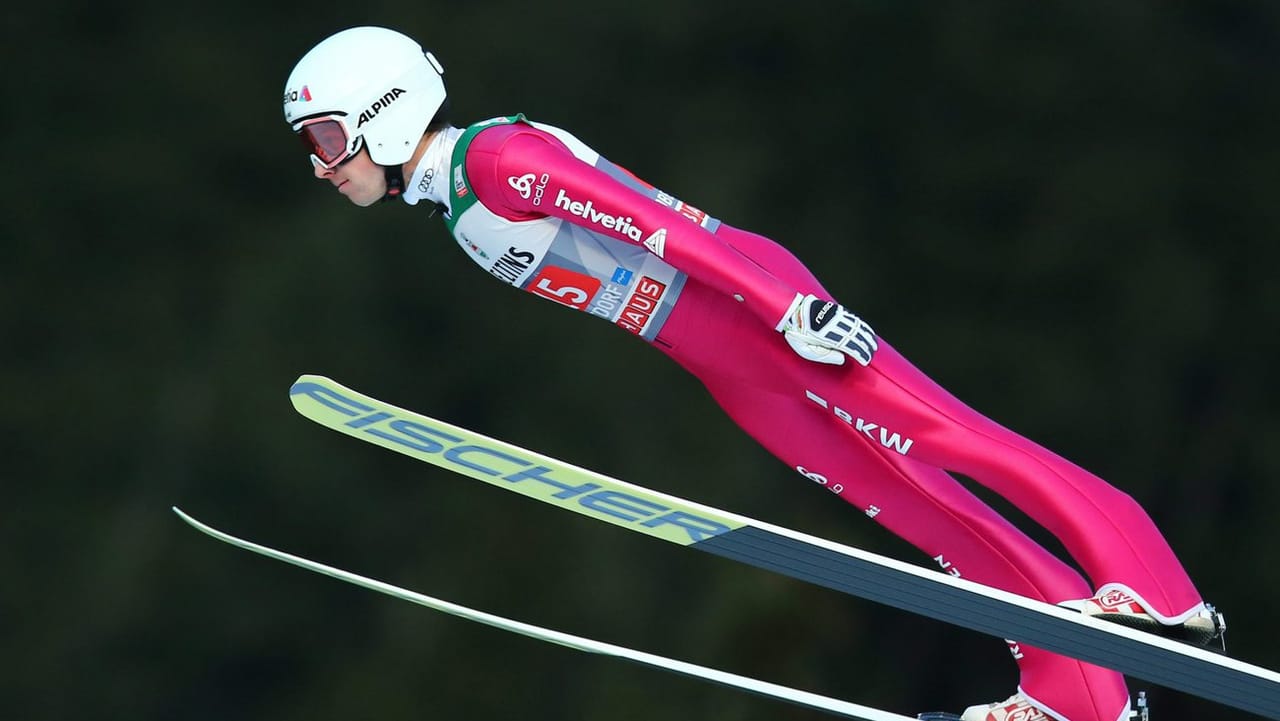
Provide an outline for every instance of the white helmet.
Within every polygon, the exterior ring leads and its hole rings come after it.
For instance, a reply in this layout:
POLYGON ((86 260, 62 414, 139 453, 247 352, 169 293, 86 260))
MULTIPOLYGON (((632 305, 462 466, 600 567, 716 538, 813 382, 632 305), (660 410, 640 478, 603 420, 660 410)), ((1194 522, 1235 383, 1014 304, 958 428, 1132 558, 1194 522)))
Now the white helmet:
POLYGON ((411 158, 430 121, 446 100, 442 65, 415 41, 402 33, 379 27, 356 27, 339 32, 320 42, 300 59, 286 82, 283 103, 284 116, 312 150, 314 163, 331 169, 367 146, 372 161, 379 165, 398 168, 411 158))

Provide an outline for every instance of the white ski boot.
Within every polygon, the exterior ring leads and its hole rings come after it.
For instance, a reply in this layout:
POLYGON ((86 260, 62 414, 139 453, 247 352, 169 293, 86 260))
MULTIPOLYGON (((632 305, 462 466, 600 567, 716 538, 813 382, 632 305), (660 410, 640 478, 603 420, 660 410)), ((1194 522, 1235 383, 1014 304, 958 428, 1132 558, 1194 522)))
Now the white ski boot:
POLYGON ((1209 604, 1198 614, 1177 625, 1165 625, 1152 615, 1132 596, 1123 590, 1111 589, 1079 602, 1066 602, 1060 605, 1070 608, 1076 607, 1087 616, 1196 645, 1205 646, 1215 639, 1221 639, 1224 650, 1226 624, 1224 616, 1209 604))
POLYGON ((939 712, 920 713, 917 718, 921 721, 1054 721, 1047 714, 1035 707, 1019 692, 1004 701, 968 707, 960 716, 949 713, 939 712))
MULTIPOLYGON (((1020 692, 1001 702, 968 707, 960 716, 943 712, 928 712, 917 715, 920 721, 1054 721, 1054 719, 1041 710, 1035 707, 1020 692)), ((1149 709, 1145 692, 1139 692, 1136 708, 1129 711, 1128 718, 1132 721, 1149 721, 1149 709)))

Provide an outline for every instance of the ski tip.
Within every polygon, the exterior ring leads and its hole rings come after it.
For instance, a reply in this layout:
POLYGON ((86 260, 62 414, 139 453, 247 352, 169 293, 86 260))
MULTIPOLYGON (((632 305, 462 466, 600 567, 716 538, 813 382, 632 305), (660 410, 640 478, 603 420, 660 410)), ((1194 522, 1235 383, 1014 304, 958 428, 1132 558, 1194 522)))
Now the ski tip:
POLYGON ((176 506, 171 506, 172 511, 185 522, 192 527, 207 533, 210 530, 207 526, 185 512, 175 505, 176 506))
POLYGON ((351 392, 327 377, 313 374, 302 374, 291 385, 289 389, 290 399, 296 410, 302 411, 305 404, 299 402, 305 397, 325 405, 331 405, 330 397, 335 391, 344 390, 351 392))
POLYGON ((193 528, 209 536, 234 544, 238 544, 239 540, 232 536, 216 529, 196 519, 176 506, 171 506, 173 512, 181 518, 186 523, 193 528))

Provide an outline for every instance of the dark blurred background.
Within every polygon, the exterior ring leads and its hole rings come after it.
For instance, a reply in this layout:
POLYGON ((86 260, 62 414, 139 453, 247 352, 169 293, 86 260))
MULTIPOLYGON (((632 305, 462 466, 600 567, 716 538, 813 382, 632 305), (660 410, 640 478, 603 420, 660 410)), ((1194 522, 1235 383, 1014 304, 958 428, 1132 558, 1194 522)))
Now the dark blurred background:
MULTIPOLYGON (((966 402, 1130 491, 1153 515, 1207 597, 1228 613, 1232 655, 1277 669, 1280 466, 1276 261, 1280 4, 1229 0, 1177 3, 812 2, 470 3, 37 3, 4 10, 4 246, 0 277, 3 498, 0 521, 0 718, 13 719, 316 721, 326 719, 603 719, 814 720, 828 717, 739 692, 498 632, 234 550, 191 531, 168 510, 174 504, 225 530, 416 590, 530 622, 908 714, 992 701, 1014 692, 1015 671, 1002 642, 618 530, 353 441, 297 417, 285 396, 299 373, 316 372, 387 400, 662 491, 926 565, 931 562, 765 453, 722 416, 693 379, 628 335, 485 278, 422 205, 357 209, 317 181, 279 111, 284 80, 300 54, 331 32, 357 24, 388 24, 421 39, 444 63, 457 123, 517 112, 565 128, 638 174, 732 224, 779 238, 899 350, 966 402), (667 409, 660 421, 616 401, 639 396, 667 409)), ((1244 717, 1210 703, 1141 682, 1160 721, 1244 717)))

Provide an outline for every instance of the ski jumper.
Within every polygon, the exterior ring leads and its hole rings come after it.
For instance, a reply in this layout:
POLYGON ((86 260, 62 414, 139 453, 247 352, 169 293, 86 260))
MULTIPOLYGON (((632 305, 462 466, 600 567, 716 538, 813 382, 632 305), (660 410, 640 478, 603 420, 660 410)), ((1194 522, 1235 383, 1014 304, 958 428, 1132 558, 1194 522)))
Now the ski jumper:
MULTIPOLYGON (((1134 500, 1094 475, 972 410, 919 371, 882 339, 870 366, 817 364, 797 356, 777 328, 797 292, 831 298, 811 272, 787 250, 768 238, 732 227, 634 177, 563 130, 513 116, 439 133, 407 185, 406 201, 431 200, 447 209, 444 220, 465 253, 501 281, 612 323, 646 341, 697 377, 729 416, 775 456, 807 478, 816 481, 934 559, 946 572, 1049 603, 1085 598, 1108 586, 1128 590, 1162 621, 1181 621, 1204 607, 1199 594, 1153 522, 1134 500), (962 486, 948 471, 963 474, 1000 494, 1054 534, 1089 577, 1087 581, 962 486)), ((1116 721, 1128 714, 1128 693, 1121 674, 1014 642, 1010 644, 1020 669, 1020 690, 1042 709, 1066 721, 1116 721)))

